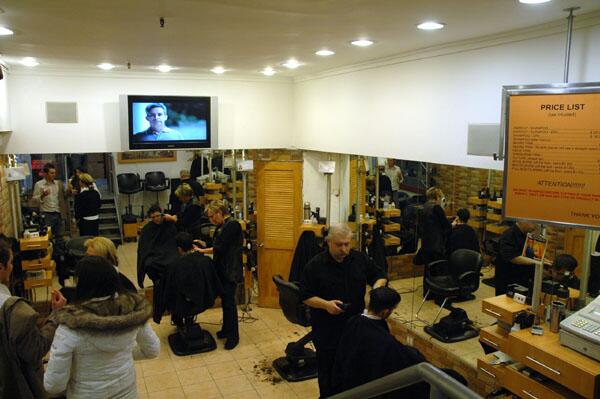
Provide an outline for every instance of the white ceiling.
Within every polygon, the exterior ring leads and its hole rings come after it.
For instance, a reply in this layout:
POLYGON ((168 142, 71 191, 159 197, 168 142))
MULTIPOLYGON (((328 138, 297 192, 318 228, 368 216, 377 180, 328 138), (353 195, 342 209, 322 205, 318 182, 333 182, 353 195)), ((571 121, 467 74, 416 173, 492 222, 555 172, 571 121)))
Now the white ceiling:
POLYGON ((166 63, 179 68, 174 72, 205 73, 215 65, 221 65, 237 74, 258 76, 260 70, 268 65, 277 69, 281 76, 299 76, 437 45, 503 32, 563 19, 567 16, 563 9, 572 6, 581 6, 576 15, 600 10, 600 0, 556 0, 537 6, 520 4, 517 0, 200 0, 0 0, 0 24, 14 30, 14 36, 0 36, 0 51, 5 62, 12 64, 25 55, 37 57, 42 67, 96 70, 95 65, 101 62, 118 64, 122 70, 129 61, 134 71, 147 71, 158 64, 166 63), (430 18, 448 24, 442 31, 418 31, 415 25, 430 18), (363 36, 377 42, 369 48, 357 48, 348 42, 363 36), (288 70, 280 65, 291 56, 305 64, 296 70, 288 70), (326 58, 316 56, 313 52, 324 47, 336 51, 336 55, 326 58), (160 29, 159 20, 161 16, 165 18, 165 27, 160 29))

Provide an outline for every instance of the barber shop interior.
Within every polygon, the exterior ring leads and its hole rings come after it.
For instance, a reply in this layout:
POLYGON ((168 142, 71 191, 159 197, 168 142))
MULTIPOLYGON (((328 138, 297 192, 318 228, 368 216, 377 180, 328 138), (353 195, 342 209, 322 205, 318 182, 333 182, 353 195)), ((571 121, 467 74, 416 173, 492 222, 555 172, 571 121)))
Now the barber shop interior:
POLYGON ((132 0, 126 1, 0 0, 0 398, 36 398, 365 399, 369 398, 496 399, 600 398, 600 18, 599 0, 425 0, 416 2, 351 0, 132 0))

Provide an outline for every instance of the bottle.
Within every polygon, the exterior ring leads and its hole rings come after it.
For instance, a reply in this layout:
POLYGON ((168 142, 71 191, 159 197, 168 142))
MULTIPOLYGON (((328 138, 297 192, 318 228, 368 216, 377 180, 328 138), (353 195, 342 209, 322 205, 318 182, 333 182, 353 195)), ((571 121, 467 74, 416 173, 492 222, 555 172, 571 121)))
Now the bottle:
POLYGON ((311 218, 311 211, 310 202, 306 202, 304 203, 303 214, 303 219, 306 220, 310 220, 311 218))

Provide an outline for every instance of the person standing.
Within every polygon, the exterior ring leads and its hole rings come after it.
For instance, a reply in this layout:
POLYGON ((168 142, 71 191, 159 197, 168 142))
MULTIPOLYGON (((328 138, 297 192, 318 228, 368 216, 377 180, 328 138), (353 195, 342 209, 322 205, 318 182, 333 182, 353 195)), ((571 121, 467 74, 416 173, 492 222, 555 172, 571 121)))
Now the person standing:
POLYGON ((389 177, 391 184, 392 194, 392 198, 396 208, 400 209, 399 198, 399 191, 400 185, 403 181, 403 176, 401 168, 395 164, 395 159, 389 158, 387 160, 387 164, 385 168, 385 174, 389 177))
MULTIPOLYGON (((211 223, 217 226, 214 236, 213 247, 198 249, 202 253, 212 253, 217 268, 217 272, 223 286, 222 300, 223 322, 223 327, 217 334, 218 339, 226 339, 225 349, 231 350, 236 347, 239 342, 239 337, 237 307, 235 296, 237 287, 243 280, 243 265, 242 261, 243 241, 243 232, 240 224, 230 216, 227 206, 221 201, 216 200, 207 205, 207 215, 211 223)), ((205 244, 198 240, 203 245, 205 244)))
POLYGON ((203 210, 201 206, 195 203, 195 194, 192 187, 188 183, 183 183, 175 189, 175 194, 178 199, 180 206, 177 214, 173 215, 165 214, 164 217, 165 221, 172 222, 176 224, 178 231, 188 232, 195 238, 199 238, 201 234, 200 230, 202 224, 203 210))
POLYGON ((499 249, 494 263, 495 267, 495 277, 494 282, 496 295, 506 294, 508 284, 517 283, 529 288, 529 283, 533 278, 535 270, 535 260, 521 255, 526 241, 527 234, 536 231, 536 225, 525 221, 519 221, 505 231, 500 237, 498 245, 499 249))
POLYGON ((313 341, 316 351, 320 396, 324 398, 332 395, 331 377, 336 351, 346 322, 350 317, 362 313, 365 307, 364 299, 367 283, 374 288, 383 286, 387 284, 386 274, 377 264, 364 253, 351 249, 351 240, 352 232, 346 224, 339 224, 331 227, 326 238, 328 250, 317 255, 306 265, 301 280, 300 286, 303 302, 310 307, 313 341))
POLYGON ((0 376, 0 397, 5 398, 37 399, 48 397, 43 386, 43 370, 42 359, 50 349, 55 333, 57 325, 52 316, 54 312, 62 308, 68 302, 58 291, 54 290, 51 297, 52 315, 38 328, 38 313, 22 298, 11 296, 8 286, 13 269, 13 255, 9 246, 4 240, 0 240, 0 376))
POLYGON ((101 197, 94 184, 94 180, 88 173, 81 173, 79 177, 80 185, 80 192, 75 198, 74 203, 75 217, 77 221, 80 236, 99 236, 99 212, 101 205, 101 197))
POLYGON ((56 167, 51 163, 46 163, 43 169, 45 175, 43 179, 35 183, 33 193, 33 199, 39 203, 40 211, 44 217, 47 226, 51 228, 53 236, 58 240, 62 239, 63 229, 63 217, 66 213, 65 191, 62 182, 56 180, 56 167))

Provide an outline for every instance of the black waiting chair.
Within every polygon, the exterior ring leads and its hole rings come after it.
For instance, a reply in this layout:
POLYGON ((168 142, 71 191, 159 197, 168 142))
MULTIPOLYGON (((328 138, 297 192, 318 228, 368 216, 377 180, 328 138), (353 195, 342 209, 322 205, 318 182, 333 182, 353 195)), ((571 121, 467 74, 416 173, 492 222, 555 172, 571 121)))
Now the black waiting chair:
POLYGON ((144 180, 145 184, 145 190, 157 193, 156 194, 156 204, 159 204, 158 198, 159 192, 167 190, 170 188, 170 179, 166 178, 165 174, 161 171, 155 171, 151 172, 146 172, 144 180))
POLYGON ((123 216, 123 223, 134 223, 138 220, 134 214, 133 216, 131 201, 131 195, 139 192, 143 190, 143 186, 139 176, 137 173, 123 173, 117 175, 117 182, 119 193, 127 195, 128 201, 126 212, 123 216))
MULTIPOLYGON (((285 356, 277 359, 273 361, 273 367, 285 380, 294 382, 306 380, 317 377, 317 368, 316 355, 314 351, 304 346, 312 340, 312 332, 310 332, 297 341, 288 343, 285 350, 285 356)), ((276 275, 272 277, 279 293, 279 304, 286 318, 292 323, 306 327, 310 326, 310 315, 309 308, 302 301, 300 293, 300 288, 295 283, 285 281, 280 275, 276 275)))
POLYGON ((464 310, 452 306, 453 301, 462 301, 476 298, 472 295, 479 288, 483 258, 479 252, 466 249, 458 249, 451 254, 448 260, 440 260, 429 263, 425 269, 425 279, 428 289, 422 303, 417 312, 417 316, 427 298, 431 294, 440 299, 443 298, 440 308, 432 324, 425 327, 425 332, 443 342, 457 342, 477 336, 478 332, 464 310), (450 310, 450 314, 442 318, 438 324, 436 322, 443 308, 450 310))

